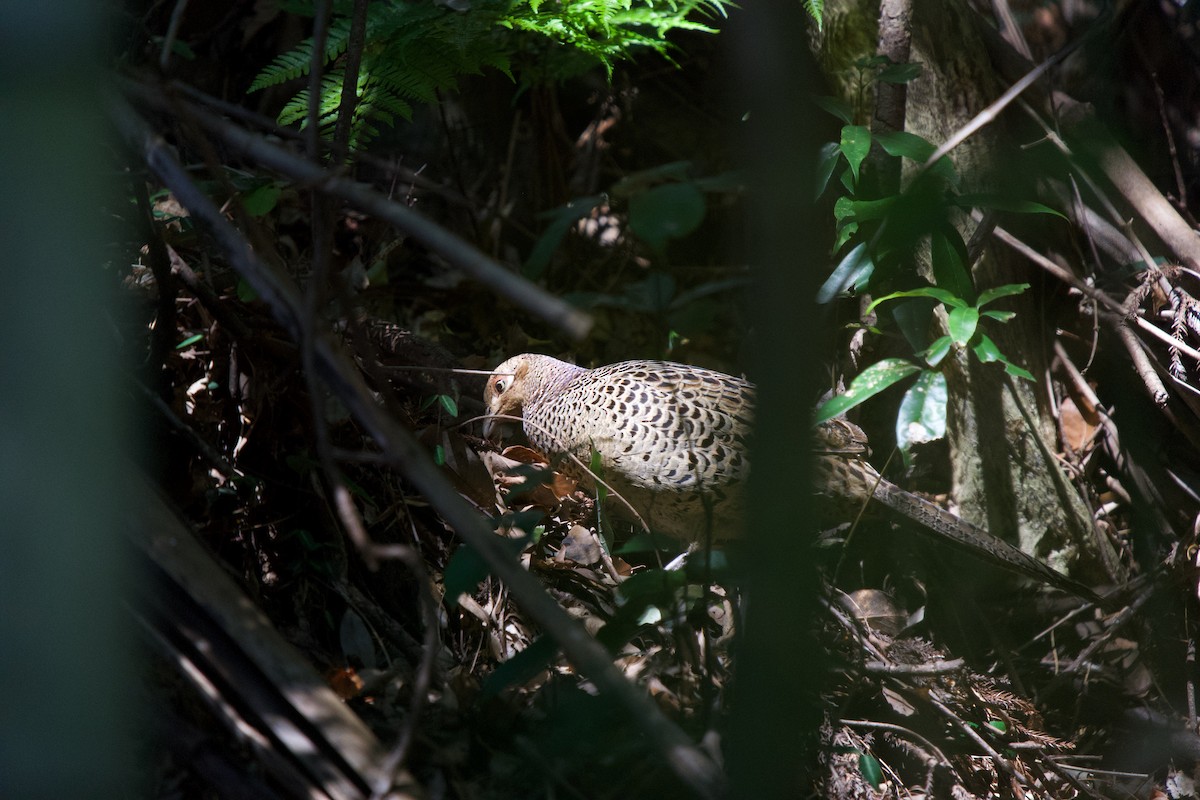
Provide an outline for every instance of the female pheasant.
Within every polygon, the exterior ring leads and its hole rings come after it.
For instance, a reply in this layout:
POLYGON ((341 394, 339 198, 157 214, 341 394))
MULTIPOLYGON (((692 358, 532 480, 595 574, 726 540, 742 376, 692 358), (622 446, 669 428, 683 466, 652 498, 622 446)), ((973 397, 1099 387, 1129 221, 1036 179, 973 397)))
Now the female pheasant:
MULTIPOLYGON (((545 355, 521 354, 501 363, 489 377, 484 395, 488 416, 483 431, 488 437, 503 417, 520 417, 528 441, 557 462, 555 466, 590 488, 595 484, 586 468, 598 453, 602 478, 639 513, 651 529, 688 542, 720 541, 740 535, 742 524, 742 487, 749 474, 749 441, 752 431, 755 395, 754 385, 744 379, 702 368, 655 360, 626 361, 590 370, 545 355)), ((882 478, 864 459, 867 438, 857 426, 837 418, 821 424, 816 431, 816 492, 835 504, 875 502, 917 524, 918 529, 986 561, 1093 601, 1096 594, 1003 540, 882 478)))
POLYGON ((748 381, 711 370, 663 361, 627 361, 589 370, 545 355, 521 354, 499 365, 488 380, 484 396, 490 418, 484 428, 489 436, 498 416, 520 417, 529 443, 559 461, 555 466, 590 487, 595 483, 582 465, 590 465, 593 451, 599 455, 601 478, 639 512, 651 529, 688 541, 720 540, 737 535, 741 526, 741 487, 749 473, 748 442, 752 428, 754 388, 748 381))

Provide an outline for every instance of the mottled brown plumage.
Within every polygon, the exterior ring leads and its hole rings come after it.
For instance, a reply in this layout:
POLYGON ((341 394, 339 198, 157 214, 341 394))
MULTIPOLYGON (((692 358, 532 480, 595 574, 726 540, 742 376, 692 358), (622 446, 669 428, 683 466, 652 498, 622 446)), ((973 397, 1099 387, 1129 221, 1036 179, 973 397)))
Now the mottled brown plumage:
MULTIPOLYGON (((595 451, 600 457, 603 479, 637 510, 653 530, 687 541, 719 541, 740 535, 742 527, 742 489, 749 472, 749 447, 755 400, 753 383, 711 370, 662 361, 626 361, 590 370, 543 355, 522 354, 501 363, 489 378, 484 395, 489 417, 519 417, 529 442, 557 461, 555 466, 590 486, 594 485, 585 467, 595 451)), ((882 478, 863 458, 867 452, 866 434, 848 421, 837 419, 820 424, 815 433, 817 493, 840 505, 863 505, 872 500, 916 523, 920 529, 992 563, 1092 600, 1096 595, 1008 543, 882 478)), ((495 418, 485 423, 485 435, 490 435, 495 418)))
POLYGON ((715 371, 662 361, 628 361, 589 370, 543 355, 522 354, 499 365, 489 379, 484 393, 489 415, 520 416, 529 443, 559 460, 555 466, 590 486, 593 482, 581 465, 589 465, 593 450, 600 455, 603 479, 628 501, 654 530, 688 541, 704 541, 709 528, 717 541, 737 534, 741 526, 741 489, 748 474, 748 439, 751 432, 754 391, 750 382, 715 371))

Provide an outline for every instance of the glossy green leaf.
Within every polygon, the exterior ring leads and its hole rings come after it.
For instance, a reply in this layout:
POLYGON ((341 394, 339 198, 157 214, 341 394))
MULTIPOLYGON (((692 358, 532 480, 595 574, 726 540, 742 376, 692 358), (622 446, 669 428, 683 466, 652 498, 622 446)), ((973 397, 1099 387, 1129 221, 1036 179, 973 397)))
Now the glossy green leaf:
POLYGON ((951 309, 948 315, 947 325, 950 335, 957 344, 965 345, 972 339, 978 327, 979 313, 975 307, 970 306, 951 309))
POLYGON ((874 789, 878 790, 882 784, 883 778, 882 768, 878 760, 872 755, 868 753, 860 753, 858 760, 859 771, 862 776, 874 789))
POLYGON ((976 293, 968 271, 966 247, 956 229, 947 225, 934 231, 931 236, 931 255, 934 278, 937 286, 948 291, 968 302, 974 298, 976 293))
POLYGON ((920 371, 920 367, 904 359, 887 358, 869 366, 854 379, 843 394, 831 398, 821 405, 816 414, 815 424, 831 419, 860 404, 871 397, 883 391, 897 382, 920 371))
POLYGON ((925 370, 918 375, 916 382, 906 391, 899 407, 896 424, 896 440, 901 451, 906 451, 914 444, 921 444, 944 437, 946 428, 946 413, 948 396, 945 375, 939 371, 925 370))
POLYGON ((927 364, 932 367, 937 367, 950 352, 953 342, 951 336, 942 336, 933 342, 930 346, 922 355, 927 364))
POLYGON ((1008 284, 988 289, 981 293, 977 302, 977 306, 981 307, 990 303, 999 298, 1021 294, 1031 286, 1027 283, 1022 283, 1018 284, 1008 284))
POLYGON ((877 299, 870 304, 864 313, 869 313, 882 303, 898 298, 915 297, 927 297, 935 299, 953 308, 968 306, 966 302, 949 291, 938 287, 921 287, 916 289, 891 293, 877 299))
POLYGON ((830 302, 849 286, 853 284, 864 269, 873 268, 865 243, 860 243, 851 250, 841 261, 830 276, 823 284, 817 294, 817 302, 822 304, 830 302))
POLYGON ((871 134, 868 128, 855 125, 847 125, 842 128, 840 146, 841 151, 846 157, 855 178, 858 178, 860 165, 869 152, 871 143, 871 134))

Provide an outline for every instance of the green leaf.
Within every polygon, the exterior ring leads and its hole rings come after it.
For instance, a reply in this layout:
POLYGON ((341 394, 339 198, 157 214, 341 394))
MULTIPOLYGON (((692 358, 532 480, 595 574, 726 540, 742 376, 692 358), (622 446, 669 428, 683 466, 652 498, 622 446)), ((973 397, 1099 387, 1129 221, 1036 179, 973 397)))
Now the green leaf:
POLYGON ((881 297, 872 302, 867 308, 863 315, 868 314, 879 305, 892 299, 910 297, 928 297, 933 298, 953 308, 966 307, 967 303, 959 297, 944 289, 937 287, 921 287, 916 289, 896 292, 881 297))
POLYGON ((949 291, 966 302, 970 302, 976 294, 966 263, 966 247, 956 229, 948 224, 933 231, 931 238, 931 251, 932 267, 936 285, 949 291))
POLYGON ((458 409, 456 401, 452 396, 444 394, 439 394, 437 397, 439 402, 445 411, 452 417, 458 417, 458 409))
POLYGON ((656 166, 630 174, 617 181, 612 187, 612 194, 619 198, 627 197, 632 198, 660 185, 672 185, 688 182, 694 168, 691 161, 681 160, 656 166))
POLYGON ((502 663, 483 680, 481 687, 481 699, 493 698, 509 686, 524 684, 552 665, 559 651, 558 643, 551 637, 543 635, 521 651, 502 663))
POLYGON ((250 302, 260 298, 254 288, 244 279, 239 277, 237 283, 236 290, 236 294, 239 300, 243 302, 250 302))
POLYGON ((706 203, 703 193, 691 183, 679 183, 658 186, 633 197, 629 205, 629 226, 631 231, 657 251, 661 251, 669 240, 686 236, 698 227, 706 214, 706 203))
POLYGON ((919 63, 905 63, 903 64, 891 64, 880 71, 876 76, 876 80, 887 83, 900 84, 911 82, 922 74, 923 65, 919 63))
POLYGON ((445 601, 448 605, 454 605, 461 594, 471 593, 491 572, 486 563, 473 548, 464 544, 457 549, 448 562, 444 573, 445 601))
POLYGON ((833 252, 837 252, 858 232, 859 226, 857 222, 851 222, 841 226, 838 230, 833 249, 833 252))
POLYGON ((871 143, 871 133, 867 127, 853 125, 847 125, 842 128, 840 146, 841 150, 846 157, 855 178, 858 178, 859 167, 869 152, 871 143))
POLYGON ((815 22, 817 26, 818 33, 823 33, 823 22, 824 0, 803 0, 803 5, 815 22))
POLYGON ((837 143, 829 142, 822 146, 819 156, 814 198, 819 198, 826 190, 834 169, 840 161, 841 153, 837 143))
POLYGON ((181 350, 204 339, 204 334, 195 334, 184 339, 175 346, 175 350, 181 350))
POLYGON ((974 336, 978 326, 979 318, 979 313, 977 308, 969 306, 951 309, 948 315, 947 325, 950 335, 956 343, 965 346, 974 336))
MULTIPOLYGON (((936 151, 937 147, 924 138, 906 131, 875 133, 875 139, 889 155, 902 157, 923 165, 936 151)), ((942 156, 929 170, 955 187, 959 184, 959 178, 953 163, 948 156, 942 156)))
POLYGON ((903 397, 898 412, 896 424, 896 438, 899 449, 903 452, 909 450, 913 444, 921 444, 944 437, 946 428, 947 388, 945 375, 939 371, 923 370, 903 397))
POLYGON ((930 336, 930 326, 935 310, 940 304, 932 298, 921 297, 903 299, 890 306, 890 313, 898 328, 914 352, 922 351, 928 344, 930 336))
POLYGON ((816 414, 815 423, 817 424, 833 418, 856 406, 901 380, 919 371, 920 367, 906 360, 897 358, 887 358, 869 366, 853 380, 847 390, 842 394, 831 398, 821 405, 816 414))
POLYGON ((273 183, 268 183, 252 190, 242 198, 242 204, 247 214, 251 217, 256 218, 264 216, 275 208, 282 191, 280 187, 273 183))
POLYGON ((880 788, 883 778, 883 774, 881 766, 879 762, 873 755, 864 752, 859 754, 858 765, 862 777, 876 790, 880 788))
POLYGON ((1027 290, 1031 285, 1027 283, 1021 283, 1019 284, 1008 284, 986 290, 981 293, 976 305, 981 307, 990 303, 999 298, 1009 296, 1020 294, 1027 290))
POLYGON ((873 269, 873 264, 868 253, 866 243, 860 243, 851 250, 841 261, 830 276, 822 285, 817 295, 817 302, 823 304, 828 303, 837 296, 847 287, 853 284, 865 269, 873 269))
POLYGON ((982 363, 999 362, 1003 365, 1006 372, 1011 376, 1033 381, 1034 377, 1030 372, 1014 364, 1005 356, 1000 351, 997 345, 985 334, 980 334, 979 341, 972 349, 976 356, 982 363))
POLYGON ((884 218, 896 203, 899 196, 891 196, 877 200, 853 200, 847 197, 841 197, 835 202, 834 215, 836 220, 861 222, 884 218))
POLYGON ((815 95, 811 98, 815 104, 823 110, 836 117, 844 123, 848 125, 852 123, 853 119, 853 108, 849 103, 837 97, 815 95))
POLYGON ((951 336, 943 336, 936 339, 922 355, 927 364, 932 367, 937 367, 950 351, 953 343, 951 336))
POLYGON ((988 193, 960 194, 952 198, 952 202, 958 207, 967 209, 976 208, 987 208, 1016 213, 1039 214, 1046 214, 1068 219, 1060 212, 1043 204, 1032 201, 1019 200, 988 193))
MULTIPOLYGON (((460 595, 472 592, 491 573, 487 563, 474 549, 464 543, 457 549, 448 562, 443 576, 445 589, 444 600, 448 605, 454 605, 460 595)), ((527 537, 507 538, 498 536, 496 540, 514 558, 522 551, 528 542, 527 537)), ((537 517, 541 518, 541 512, 535 512, 537 517)), ((527 515, 512 515, 513 518, 527 515)), ((495 522, 504 522, 503 518, 495 522)))
POLYGON ((573 200, 565 205, 547 214, 551 221, 536 242, 528 258, 521 269, 525 277, 535 280, 543 276, 553 254, 567 234, 577 221, 588 215, 606 200, 603 195, 594 195, 573 200))

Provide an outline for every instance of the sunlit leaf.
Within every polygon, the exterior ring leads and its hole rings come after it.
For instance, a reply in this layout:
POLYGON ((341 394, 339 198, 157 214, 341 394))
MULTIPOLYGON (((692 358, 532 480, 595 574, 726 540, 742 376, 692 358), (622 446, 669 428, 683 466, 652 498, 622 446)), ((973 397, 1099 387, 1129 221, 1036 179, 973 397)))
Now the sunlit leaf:
POLYGON ((978 326, 979 312, 975 307, 969 306, 951 309, 948 315, 947 326, 951 336, 955 342, 961 345, 966 345, 975 334, 978 326))
POLYGON ((860 404, 871 397, 883 391, 897 382, 919 371, 920 367, 906 360, 895 358, 887 358, 869 366, 853 380, 845 392, 824 402, 816 413, 815 424, 831 419, 860 404))
POLYGON ((990 303, 999 298, 1016 295, 1022 293, 1030 287, 1030 283, 1021 283, 1019 284, 1008 284, 988 289, 981 293, 977 302, 977 306, 981 307, 990 303))
POLYGON ((916 289, 891 293, 877 299, 870 304, 864 313, 868 314, 882 303, 898 298, 913 297, 928 297, 933 298, 951 307, 964 307, 969 304, 949 291, 938 287, 921 287, 916 289))
POLYGON ((953 343, 951 336, 942 336, 933 342, 930 346, 922 355, 926 362, 932 367, 937 367, 950 351, 953 343))
POLYGON ((901 451, 906 451, 914 444, 920 444, 942 438, 945 434, 947 399, 946 379, 943 373, 932 370, 924 370, 918 376, 916 381, 906 392, 899 407, 896 424, 896 441, 901 451))

